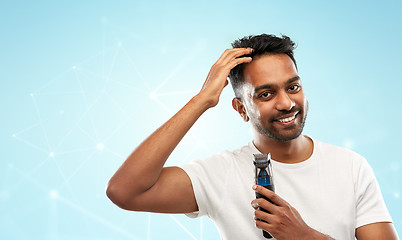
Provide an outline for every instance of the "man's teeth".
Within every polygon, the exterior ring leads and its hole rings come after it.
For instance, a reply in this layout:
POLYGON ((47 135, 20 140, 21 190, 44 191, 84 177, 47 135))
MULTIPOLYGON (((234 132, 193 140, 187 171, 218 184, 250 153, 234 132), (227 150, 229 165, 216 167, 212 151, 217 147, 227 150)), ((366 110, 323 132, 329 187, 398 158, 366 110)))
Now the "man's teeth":
POLYGON ((295 117, 297 115, 293 115, 293 116, 286 118, 277 120, 280 122, 285 123, 283 122, 288 122, 292 121, 295 117))

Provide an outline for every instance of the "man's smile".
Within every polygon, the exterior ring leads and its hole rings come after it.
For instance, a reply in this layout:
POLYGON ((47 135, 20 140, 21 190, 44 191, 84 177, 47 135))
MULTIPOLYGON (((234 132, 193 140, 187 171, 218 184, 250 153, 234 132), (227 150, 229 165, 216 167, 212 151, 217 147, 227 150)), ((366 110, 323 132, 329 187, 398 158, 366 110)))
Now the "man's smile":
POLYGON ((294 122, 295 119, 297 114, 300 112, 298 111, 293 112, 291 115, 288 114, 284 116, 281 116, 281 117, 274 120, 276 122, 278 122, 288 124, 294 122))
POLYGON ((278 121, 283 123, 293 121, 291 120, 295 119, 295 117, 297 113, 293 114, 295 115, 285 118, 279 119, 278 121))

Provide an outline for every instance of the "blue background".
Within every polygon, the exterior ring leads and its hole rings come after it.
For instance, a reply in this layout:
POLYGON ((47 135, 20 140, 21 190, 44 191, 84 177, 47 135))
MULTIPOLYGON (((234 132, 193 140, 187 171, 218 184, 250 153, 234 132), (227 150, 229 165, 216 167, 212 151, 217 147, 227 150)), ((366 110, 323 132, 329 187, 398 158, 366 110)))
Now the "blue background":
MULTIPOLYGON (((317 139, 350 148, 366 157, 374 170, 382 189, 383 195, 398 232, 402 232, 401 169, 401 128, 400 91, 402 1, 268 1, 256 0, 252 1, 1 1, 0 14, 1 40, 1 119, 0 146, 1 150, 0 173, 0 239, 220 239, 217 230, 208 218, 190 219, 182 215, 136 213, 120 210, 105 197, 105 183, 135 147, 188 101, 201 87, 211 66, 232 41, 245 35, 265 33, 286 34, 299 44, 295 54, 310 106, 305 133, 317 139)), ((185 137, 168 161, 167 165, 178 165, 227 149, 234 149, 250 141, 252 137, 249 125, 244 123, 231 107, 232 90, 229 86, 224 92, 218 106, 206 112, 185 137)))

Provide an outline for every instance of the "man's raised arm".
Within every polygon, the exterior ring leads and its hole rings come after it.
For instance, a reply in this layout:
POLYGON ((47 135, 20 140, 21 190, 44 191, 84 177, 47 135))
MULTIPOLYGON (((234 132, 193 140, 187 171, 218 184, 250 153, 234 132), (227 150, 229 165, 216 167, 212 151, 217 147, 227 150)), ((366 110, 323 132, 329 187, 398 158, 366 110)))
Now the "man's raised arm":
POLYGON ((206 110, 217 105, 223 88, 228 84, 227 78, 231 69, 237 65, 243 63, 251 62, 251 57, 241 57, 244 55, 251 54, 252 49, 246 48, 227 49, 212 67, 204 84, 200 92, 195 96, 178 112, 137 147, 116 172, 109 181, 106 192, 107 196, 117 205, 122 208, 128 210, 173 213, 181 213, 197 211, 198 207, 194 195, 191 182, 188 176, 181 168, 175 167, 163 167, 169 156, 191 127, 206 110))

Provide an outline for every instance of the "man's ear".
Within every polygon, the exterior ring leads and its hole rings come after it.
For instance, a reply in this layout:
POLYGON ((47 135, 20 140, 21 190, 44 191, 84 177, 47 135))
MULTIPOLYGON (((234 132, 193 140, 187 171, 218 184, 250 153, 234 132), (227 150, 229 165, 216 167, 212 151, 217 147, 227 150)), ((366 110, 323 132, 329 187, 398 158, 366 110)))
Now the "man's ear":
POLYGON ((232 102, 232 106, 234 110, 238 112, 244 121, 247 122, 249 121, 249 117, 248 116, 244 105, 243 104, 241 99, 239 98, 233 98, 232 102))

